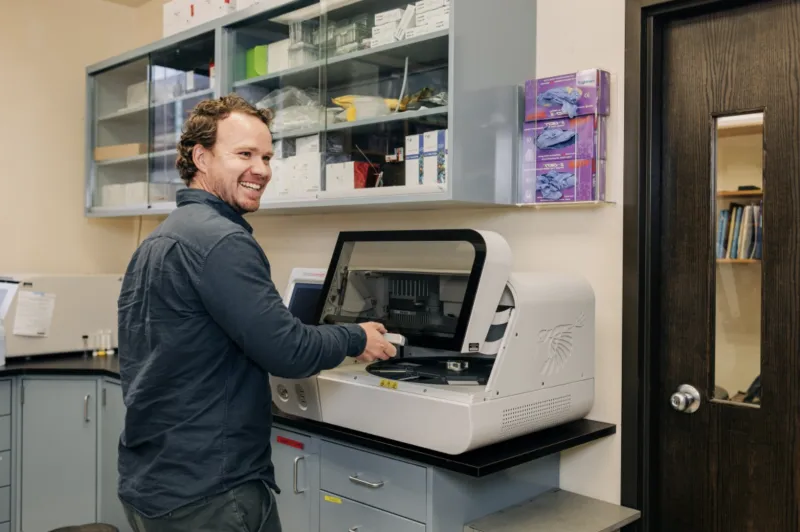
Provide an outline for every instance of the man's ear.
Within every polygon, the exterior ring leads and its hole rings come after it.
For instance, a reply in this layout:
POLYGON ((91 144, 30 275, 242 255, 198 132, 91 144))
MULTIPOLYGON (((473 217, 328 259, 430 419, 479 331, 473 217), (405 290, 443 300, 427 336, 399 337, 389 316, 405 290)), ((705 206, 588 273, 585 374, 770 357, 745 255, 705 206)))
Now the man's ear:
POLYGON ((208 169, 209 158, 209 154, 208 150, 200 144, 195 144, 192 150, 192 159, 194 164, 200 172, 206 174, 208 169))

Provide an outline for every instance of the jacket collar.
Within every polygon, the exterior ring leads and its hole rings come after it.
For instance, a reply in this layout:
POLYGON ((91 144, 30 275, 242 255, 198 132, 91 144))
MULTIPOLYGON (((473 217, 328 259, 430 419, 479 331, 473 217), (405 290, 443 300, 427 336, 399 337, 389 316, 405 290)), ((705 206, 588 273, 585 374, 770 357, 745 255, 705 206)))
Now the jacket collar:
POLYGON ((250 233, 252 234, 253 230, 251 225, 247 222, 239 212, 218 197, 208 192, 198 189, 186 188, 178 191, 176 197, 178 207, 195 203, 207 205, 211 207, 222 216, 241 226, 250 233))

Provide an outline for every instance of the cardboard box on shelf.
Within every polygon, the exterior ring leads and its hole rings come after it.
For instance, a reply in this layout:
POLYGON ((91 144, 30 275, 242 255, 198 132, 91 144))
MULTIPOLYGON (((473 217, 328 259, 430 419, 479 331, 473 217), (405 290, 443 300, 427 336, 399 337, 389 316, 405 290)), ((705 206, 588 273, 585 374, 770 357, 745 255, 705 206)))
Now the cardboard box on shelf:
POLYGON ((565 117, 572 118, 579 116, 596 114, 598 115, 610 115, 610 73, 599 69, 588 69, 568 74, 525 81, 525 122, 540 120, 565 117))
POLYGON ((537 162, 573 159, 606 159, 606 117, 602 116, 587 115, 569 119, 544 120, 523 124, 523 164, 527 167, 535 166, 537 162))
POLYGON ((416 26, 416 8, 414 4, 409 4, 406 8, 395 32, 395 39, 399 41, 405 38, 406 31, 416 26))
POLYGON ((423 175, 420 183, 426 185, 442 184, 446 182, 447 140, 447 130, 434 130, 423 133, 423 175))
POLYGON ((605 201, 605 160, 587 159, 580 160, 571 160, 544 162, 539 163, 535 169, 522 169, 521 193, 522 203, 551 203, 605 201))
POLYGON ((408 186, 422 184, 424 174, 423 161, 423 135, 416 134, 406 136, 405 141, 405 184, 408 186))
POLYGON ((122 144, 96 147, 94 150, 94 160, 98 162, 137 156, 147 153, 147 144, 143 143, 130 143, 126 144, 122 144))
POLYGON ((396 8, 388 11, 380 12, 375 15, 374 22, 374 26, 380 26, 388 23, 400 21, 404 13, 404 9, 400 8, 396 8))

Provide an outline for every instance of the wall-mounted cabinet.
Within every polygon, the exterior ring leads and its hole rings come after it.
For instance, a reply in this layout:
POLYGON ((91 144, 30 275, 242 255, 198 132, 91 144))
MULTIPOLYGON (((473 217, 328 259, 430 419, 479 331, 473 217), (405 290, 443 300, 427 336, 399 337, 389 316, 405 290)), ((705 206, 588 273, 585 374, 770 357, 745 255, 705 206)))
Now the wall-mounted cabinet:
POLYGON ((213 96, 216 33, 210 31, 121 62, 88 77, 88 102, 90 132, 88 162, 89 174, 86 202, 87 209, 96 214, 140 214, 152 208, 164 210, 174 206, 176 190, 182 186, 175 167, 176 147, 183 122, 193 107, 202 99, 213 96))
POLYGON ((429 206, 433 208, 445 204, 515 204, 522 102, 520 85, 535 75, 535 2, 512 0, 498 2, 367 0, 286 0, 248 8, 88 68, 88 113, 86 213, 92 217, 167 213, 175 207, 175 192, 182 186, 175 168, 176 144, 185 115, 202 99, 235 92, 257 106, 271 108, 275 116, 272 129, 276 155, 272 161, 273 179, 262 198, 262 212, 429 206))

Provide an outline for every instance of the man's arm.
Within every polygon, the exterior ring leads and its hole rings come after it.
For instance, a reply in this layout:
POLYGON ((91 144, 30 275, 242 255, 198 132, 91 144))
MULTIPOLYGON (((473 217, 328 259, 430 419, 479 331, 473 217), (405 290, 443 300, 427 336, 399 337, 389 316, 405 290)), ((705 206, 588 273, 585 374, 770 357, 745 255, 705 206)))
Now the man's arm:
POLYGON ((234 233, 223 238, 208 255, 198 281, 198 292, 209 314, 240 348, 244 353, 270 374, 287 378, 303 378, 337 366, 348 356, 357 356, 365 350, 367 333, 358 325, 333 325, 309 326, 304 324, 287 309, 270 277, 269 266, 257 244, 249 235, 234 233))

